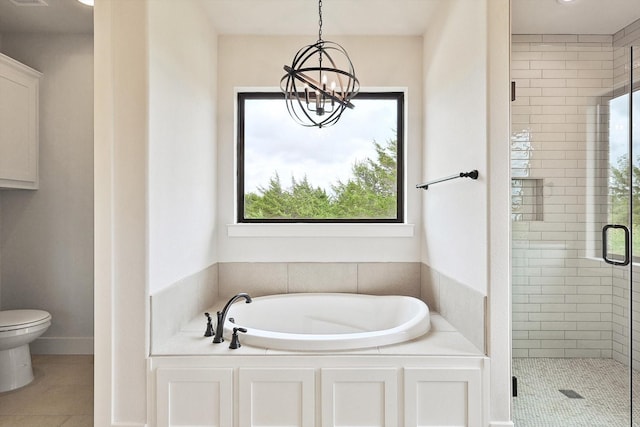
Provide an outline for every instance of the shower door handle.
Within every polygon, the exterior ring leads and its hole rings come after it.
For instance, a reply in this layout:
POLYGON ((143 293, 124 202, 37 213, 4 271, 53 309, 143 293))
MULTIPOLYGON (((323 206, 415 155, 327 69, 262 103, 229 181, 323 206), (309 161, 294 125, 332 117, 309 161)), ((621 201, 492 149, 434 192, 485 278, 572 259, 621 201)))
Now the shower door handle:
POLYGON ((622 225, 612 224, 608 224, 603 227, 602 234, 602 257, 606 263, 614 265, 623 266, 630 264, 630 239, 629 241, 630 234, 629 230, 626 226, 622 225), (611 229, 622 229, 624 232, 624 256, 623 260, 615 260, 608 258, 608 231, 611 229))

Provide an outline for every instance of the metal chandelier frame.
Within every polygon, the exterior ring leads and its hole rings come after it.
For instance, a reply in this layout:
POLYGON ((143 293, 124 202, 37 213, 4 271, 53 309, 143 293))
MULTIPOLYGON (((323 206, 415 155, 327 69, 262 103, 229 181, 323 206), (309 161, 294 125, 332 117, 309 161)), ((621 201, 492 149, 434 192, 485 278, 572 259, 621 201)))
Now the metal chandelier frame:
POLYGON ((287 108, 291 117, 301 125, 309 127, 329 127, 337 122, 346 108, 355 108, 351 100, 356 96, 360 89, 359 82, 355 75, 354 67, 345 49, 339 44, 322 39, 322 0, 319 0, 319 24, 318 41, 314 44, 305 46, 297 52, 290 66, 283 66, 286 73, 279 82, 285 97, 287 108), (329 66, 323 66, 323 60, 329 63, 329 66), (338 62, 343 65, 345 69, 339 68, 338 62))

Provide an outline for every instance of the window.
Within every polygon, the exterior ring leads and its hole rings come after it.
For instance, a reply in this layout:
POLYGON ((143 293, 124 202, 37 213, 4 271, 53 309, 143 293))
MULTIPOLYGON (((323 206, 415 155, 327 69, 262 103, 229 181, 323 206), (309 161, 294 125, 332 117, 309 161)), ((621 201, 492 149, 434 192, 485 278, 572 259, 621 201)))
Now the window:
MULTIPOLYGON (((608 220, 609 224, 620 224, 628 227, 630 222, 629 213, 629 202, 633 203, 632 233, 633 239, 632 246, 633 250, 632 257, 634 262, 640 262, 640 210, 637 209, 640 205, 640 168, 638 164, 640 158, 636 153, 632 161, 633 180, 630 192, 629 179, 629 131, 630 113, 633 119, 633 129, 638 125, 638 118, 640 118, 640 91, 635 90, 632 97, 633 111, 630 112, 629 103, 629 93, 612 98, 609 102, 609 120, 608 139, 609 145, 608 220)), ((625 251, 624 233, 619 229, 610 230, 608 252, 611 259, 622 259, 625 251)), ((635 149, 640 142, 636 133, 634 133, 632 144, 635 149)))
POLYGON ((338 123, 333 126, 319 129, 303 127, 293 121, 289 115, 281 93, 252 93, 238 93, 238 156, 237 223, 291 223, 295 222, 318 223, 402 223, 404 218, 403 207, 403 126, 404 96, 403 92, 361 93, 354 100, 355 108, 346 110, 338 123))

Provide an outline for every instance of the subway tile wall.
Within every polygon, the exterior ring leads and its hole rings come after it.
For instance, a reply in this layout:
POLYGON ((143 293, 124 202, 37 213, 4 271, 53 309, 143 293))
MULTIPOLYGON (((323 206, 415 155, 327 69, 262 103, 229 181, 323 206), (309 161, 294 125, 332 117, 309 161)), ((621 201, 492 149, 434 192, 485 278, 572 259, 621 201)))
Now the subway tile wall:
POLYGON ((513 356, 518 357, 612 357, 612 269, 605 263, 596 259, 599 244, 597 232, 606 221, 607 201, 608 147, 606 143, 608 116, 607 100, 613 86, 613 56, 612 36, 564 35, 514 35, 512 39, 512 76, 517 88, 517 98, 512 104, 512 176, 521 180, 539 180, 542 188, 541 206, 537 207, 540 220, 513 220, 513 356))
POLYGON ((636 46, 640 45, 640 19, 639 19, 616 33, 613 36, 613 44, 615 47, 619 47, 636 46))
POLYGON ((609 157, 608 128, 609 116, 608 101, 624 90, 625 69, 628 74, 628 50, 613 47, 627 45, 640 38, 640 20, 615 35, 512 35, 512 77, 517 86, 517 98, 512 104, 513 248, 513 357, 613 357, 624 362, 628 351, 627 274, 599 260, 601 228, 607 222, 609 157), (528 197, 530 204, 525 206, 527 215, 519 215, 527 188, 541 188, 542 196, 537 198, 528 197))

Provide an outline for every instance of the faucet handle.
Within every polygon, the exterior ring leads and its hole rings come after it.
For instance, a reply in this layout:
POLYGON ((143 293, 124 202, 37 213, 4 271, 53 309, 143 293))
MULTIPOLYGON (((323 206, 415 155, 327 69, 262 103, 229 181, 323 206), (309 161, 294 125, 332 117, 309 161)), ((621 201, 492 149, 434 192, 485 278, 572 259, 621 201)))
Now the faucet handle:
POLYGON ((206 330, 204 334, 205 337, 209 337, 214 335, 212 321, 212 319, 209 313, 205 311, 204 315, 206 316, 207 320, 206 330))
POLYGON ((236 349, 241 347, 240 340, 239 342, 238 332, 246 333, 247 329, 239 327, 234 327, 233 329, 232 338, 231 342, 229 346, 230 349, 236 349))

